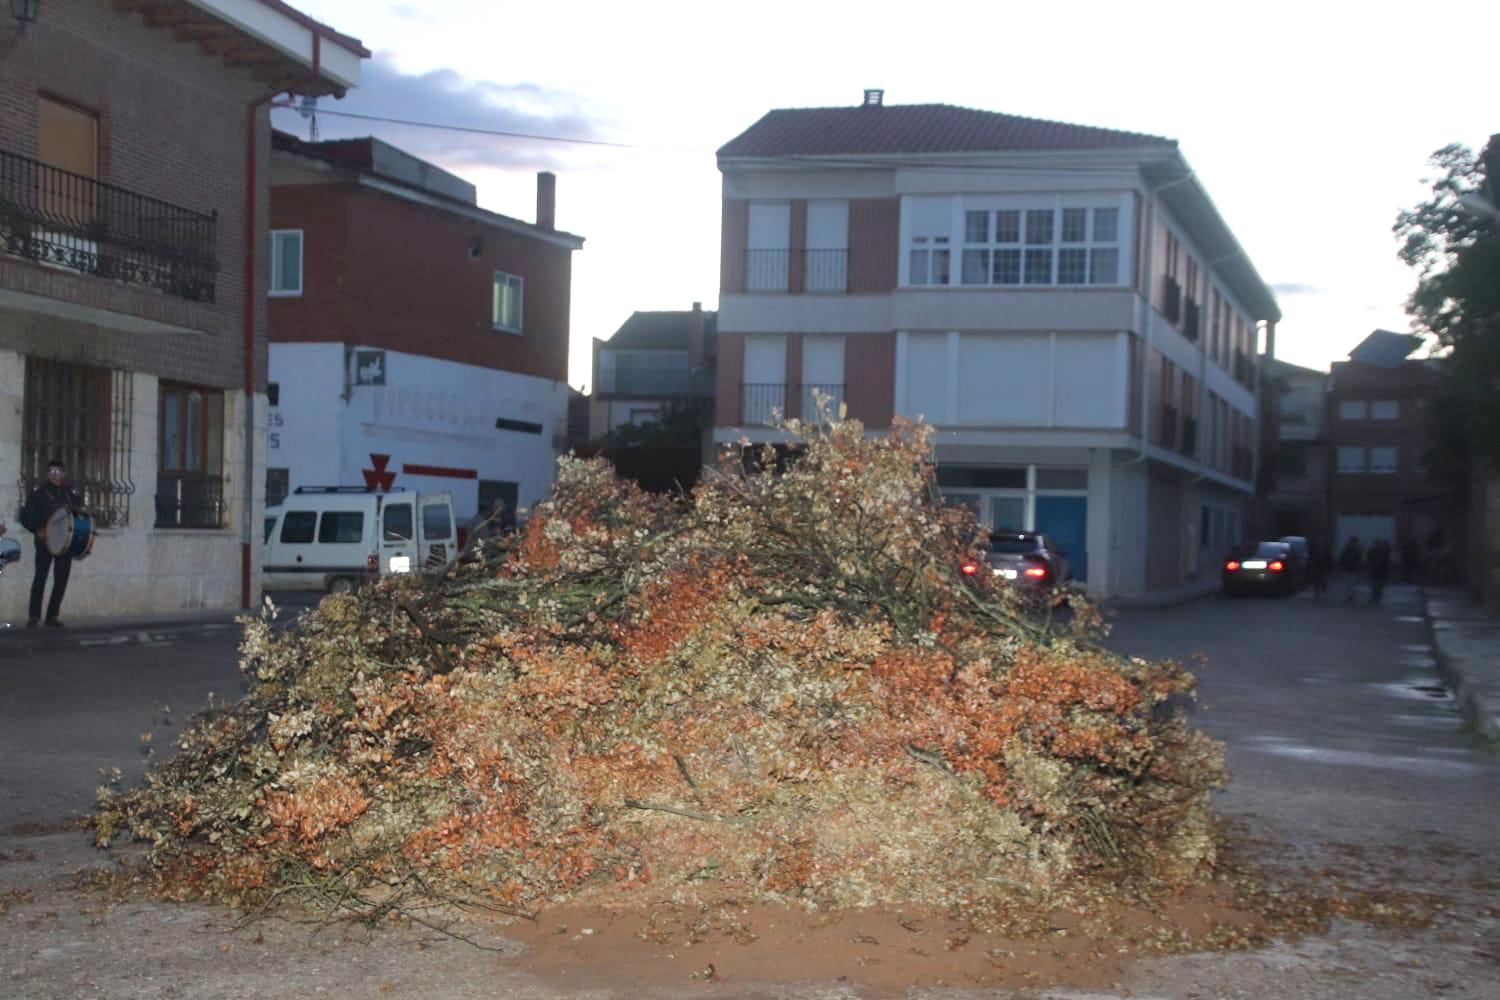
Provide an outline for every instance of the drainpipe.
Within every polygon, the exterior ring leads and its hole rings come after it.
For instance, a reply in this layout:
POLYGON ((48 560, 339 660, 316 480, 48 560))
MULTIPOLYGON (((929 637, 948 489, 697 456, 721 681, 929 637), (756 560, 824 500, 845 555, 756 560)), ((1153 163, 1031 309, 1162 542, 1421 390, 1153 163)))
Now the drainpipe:
POLYGON ((321 75, 321 34, 312 32, 312 68, 310 73, 280 89, 265 94, 248 103, 246 110, 246 194, 245 201, 242 352, 244 407, 243 479, 246 492, 243 506, 241 556, 241 608, 249 609, 252 577, 252 551, 255 526, 253 522, 253 470, 255 449, 254 404, 254 319, 258 296, 256 290, 257 209, 257 127, 260 108, 278 95, 319 79, 321 75))

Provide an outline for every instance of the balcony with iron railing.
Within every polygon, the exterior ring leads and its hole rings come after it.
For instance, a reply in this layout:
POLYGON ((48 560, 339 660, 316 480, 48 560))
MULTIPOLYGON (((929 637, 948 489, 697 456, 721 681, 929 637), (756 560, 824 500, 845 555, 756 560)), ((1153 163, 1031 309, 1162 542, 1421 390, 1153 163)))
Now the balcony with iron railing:
POLYGON ((218 265, 216 258, 216 213, 200 213, 111 184, 42 163, 31 158, 0 149, 0 252, 51 266, 154 289, 187 301, 213 303, 218 265))
POLYGON ((1179 412, 1176 406, 1169 404, 1163 404, 1160 411, 1158 431, 1158 442, 1160 446, 1172 450, 1177 450, 1179 442, 1179 412))
POLYGON ((794 276, 800 279, 800 291, 807 293, 840 294, 848 291, 848 249, 749 249, 744 251, 745 291, 750 292, 792 292, 791 280, 794 276))
POLYGON ((798 415, 803 421, 817 421, 838 420, 844 400, 844 385, 840 383, 809 383, 801 386, 801 408, 798 415))
POLYGON ((786 387, 784 383, 746 383, 741 386, 741 423, 745 425, 770 425, 785 416, 786 394, 786 387))
POLYGON ((1197 449, 1197 423, 1196 418, 1185 416, 1182 421, 1182 426, 1179 444, 1179 449, 1182 454, 1191 457, 1195 457, 1197 449))

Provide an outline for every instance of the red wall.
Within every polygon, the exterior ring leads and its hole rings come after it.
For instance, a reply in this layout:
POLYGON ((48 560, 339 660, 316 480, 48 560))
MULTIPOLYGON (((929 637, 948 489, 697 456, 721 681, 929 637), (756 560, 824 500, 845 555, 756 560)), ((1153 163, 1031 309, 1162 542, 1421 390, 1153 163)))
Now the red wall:
POLYGON ((535 237, 505 230, 379 191, 343 184, 278 185, 272 189, 272 229, 304 229, 303 295, 270 299, 270 339, 274 342, 338 342, 355 343, 565 381, 567 377, 571 266, 571 251, 535 237), (522 335, 493 329, 491 325, 491 284, 495 270, 524 278, 522 335), (470 247, 477 238, 483 242, 478 258, 470 258, 470 247))

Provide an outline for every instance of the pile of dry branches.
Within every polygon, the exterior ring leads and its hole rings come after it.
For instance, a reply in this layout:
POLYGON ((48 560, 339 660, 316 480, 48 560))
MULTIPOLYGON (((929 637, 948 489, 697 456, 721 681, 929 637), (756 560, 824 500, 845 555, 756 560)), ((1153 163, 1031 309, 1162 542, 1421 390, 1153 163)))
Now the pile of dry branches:
POLYGON ((1206 798, 1224 776, 1218 746, 1188 727, 1171 703, 1192 691, 1193 678, 1174 664, 1122 658, 1095 645, 1098 618, 1076 594, 1068 627, 1051 625, 1000 583, 963 576, 958 565, 979 552, 972 515, 940 503, 932 475, 928 429, 905 424, 878 438, 850 420, 804 429, 794 454, 765 453, 709 477, 689 501, 647 495, 618 480, 602 461, 562 460, 556 491, 518 535, 489 542, 440 577, 392 578, 350 596, 328 598, 287 633, 248 622, 241 667, 253 685, 241 703, 200 717, 141 789, 104 796, 95 819, 100 844, 124 834, 146 839, 162 891, 258 908, 292 896, 349 912, 379 912, 421 900, 457 900, 517 912, 585 891, 625 893, 642 884, 822 906, 923 905, 989 913, 1087 879, 1119 890, 1191 882, 1213 864, 1206 798))

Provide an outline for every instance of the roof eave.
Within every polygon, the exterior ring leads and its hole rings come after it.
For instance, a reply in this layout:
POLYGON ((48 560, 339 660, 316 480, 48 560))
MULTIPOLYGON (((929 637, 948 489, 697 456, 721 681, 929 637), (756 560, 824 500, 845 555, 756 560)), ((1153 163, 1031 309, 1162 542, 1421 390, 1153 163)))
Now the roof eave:
POLYGON ((1141 173, 1152 189, 1161 188, 1160 196, 1192 232, 1209 258, 1204 265, 1220 274, 1255 319, 1275 323, 1283 318, 1275 296, 1226 222, 1201 181, 1179 150, 1172 150, 1170 155, 1143 165, 1141 173), (1191 211, 1198 214, 1196 218, 1187 217, 1191 211), (1206 239, 1212 239, 1215 245, 1209 246, 1206 239))
POLYGON ((1019 150, 1015 149, 933 152, 781 154, 746 156, 718 156, 719 169, 788 169, 831 164, 852 169, 891 169, 906 166, 916 167, 969 166, 989 161, 999 164, 1022 163, 1045 163, 1071 159, 1125 166, 1139 166, 1145 161, 1158 159, 1175 152, 1175 147, 1154 144, 1142 146, 1070 147, 1019 150))

